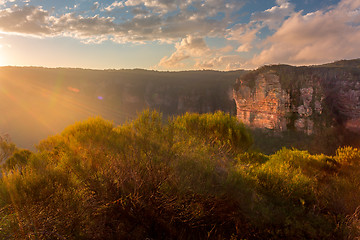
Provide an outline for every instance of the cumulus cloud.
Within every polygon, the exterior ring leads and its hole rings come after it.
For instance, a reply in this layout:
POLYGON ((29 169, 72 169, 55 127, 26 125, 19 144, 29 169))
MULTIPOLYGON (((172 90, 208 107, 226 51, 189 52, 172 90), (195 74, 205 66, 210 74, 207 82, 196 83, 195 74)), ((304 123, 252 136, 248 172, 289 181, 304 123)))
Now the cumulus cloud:
POLYGON ((196 10, 197 13, 202 15, 206 14, 207 16, 211 16, 218 15, 219 11, 224 13, 226 15, 235 10, 236 10, 243 5, 245 1, 239 0, 178 0, 127 0, 125 3, 126 6, 143 6, 161 13, 161 12, 165 13, 176 10, 180 9, 181 10, 186 11, 189 6, 192 6, 192 10, 196 10))
POLYGON ((254 43, 257 39, 257 36, 263 28, 267 27, 271 30, 275 30, 279 28, 284 21, 284 19, 288 17, 294 13, 295 6, 286 0, 276 0, 276 5, 271 8, 261 12, 256 12, 251 15, 251 21, 246 24, 237 24, 227 31, 226 39, 231 40, 238 41, 239 45, 236 50, 238 52, 247 52, 251 51, 254 47, 254 43))
MULTIPOLYGON (((233 69, 239 67, 256 67, 264 64, 279 63, 302 64, 313 64, 331 61, 341 58, 354 58, 360 56, 360 46, 358 42, 360 35, 360 0, 342 0, 336 5, 311 13, 295 12, 295 5, 288 0, 276 0, 275 6, 264 11, 251 14, 249 23, 239 23, 240 16, 238 10, 248 1, 242 0, 119 0, 111 1, 107 4, 94 2, 92 8, 82 12, 81 7, 64 14, 60 11, 45 10, 41 7, 31 6, 15 6, 7 9, 5 4, 0 11, 0 32, 11 33, 43 37, 64 36, 73 37, 85 43, 99 43, 108 40, 118 43, 155 41, 171 43, 175 44, 175 51, 161 59, 158 66, 164 68, 206 68, 233 69), (217 49, 208 46, 206 42, 210 38, 217 38, 224 39, 224 48, 217 49), (271 36, 264 40, 260 33, 265 30, 271 36)), ((0 0, 0 5, 9 2, 9 0, 0 0)))
MULTIPOLYGON (((208 0, 204 1, 200 0, 146 0, 144 1, 132 0, 126 1, 114 1, 102 10, 109 13, 112 17, 106 17, 102 11, 101 15, 87 16, 82 16, 79 11, 75 11, 61 15, 56 15, 51 11, 44 10, 40 7, 29 6, 15 7, 8 9, 0 10, 0 30, 4 32, 35 35, 43 37, 59 35, 75 37, 80 39, 84 42, 100 42, 107 39, 117 42, 132 42, 157 41, 174 42, 179 39, 184 38, 190 33, 196 32, 200 36, 224 36, 227 27, 231 24, 230 17, 230 13, 236 9, 235 5, 239 7, 241 4, 234 4, 239 0, 208 0), (123 18, 110 14, 115 8, 124 8, 132 14, 128 14, 123 18), (222 14, 221 17, 214 18, 215 14, 222 14), (157 11, 161 9, 161 14, 157 11)), ((98 9, 100 5, 99 2, 94 2, 92 9, 94 11, 98 9)))
POLYGON ((0 0, 0 5, 3 5, 8 2, 15 2, 15 0, 0 0))
POLYGON ((195 67, 199 69, 216 69, 233 70, 238 69, 242 67, 244 63, 244 59, 241 56, 237 55, 225 55, 221 56, 218 56, 202 60, 196 62, 195 67))
POLYGON ((262 27, 260 25, 256 24, 255 25, 251 24, 237 24, 230 30, 227 36, 228 41, 229 40, 234 40, 241 44, 240 45, 237 49, 238 52, 249 52, 253 47, 252 45, 255 39, 257 34, 262 27))
POLYGON ((117 8, 121 8, 125 6, 124 5, 123 2, 119 1, 116 1, 114 2, 110 5, 107 7, 103 9, 110 12, 111 11, 112 11, 117 8))
POLYGON ((57 34, 62 34, 66 36, 70 36, 85 40, 84 43, 88 40, 91 42, 100 42, 108 38, 105 36, 114 32, 116 26, 113 22, 113 18, 109 17, 100 17, 96 15, 92 17, 86 17, 78 16, 74 13, 69 13, 64 15, 59 18, 52 18, 53 22, 52 27, 52 31, 57 34))
POLYGON ((98 9, 100 5, 99 2, 94 2, 93 4, 92 11, 94 11, 98 9))
MULTIPOLYGON (((267 27, 272 30, 278 29, 287 17, 291 16, 294 12, 295 6, 286 0, 277 0, 275 6, 262 12, 252 14, 250 23, 246 24, 235 24, 229 29, 225 23, 229 18, 233 10, 242 7, 242 2, 230 2, 226 4, 222 1, 212 0, 209 0, 193 5, 205 11, 198 11, 192 16, 188 14, 183 14, 175 15, 173 19, 168 17, 166 26, 162 28, 162 34, 168 34, 174 36, 181 36, 187 31, 194 32, 198 32, 200 36, 225 36, 226 40, 238 42, 238 44, 234 51, 241 53, 247 53, 253 50, 255 42, 257 42, 257 35, 263 28, 267 27), (219 11, 223 13, 225 21, 219 22, 212 22, 203 16, 215 16, 219 11), (208 25, 203 25, 199 26, 199 24, 207 21, 198 21, 198 19, 208 20, 208 25), (202 6, 206 3, 207 7, 202 6)), ((187 50, 190 44, 183 44, 176 45, 176 51, 169 57, 164 57, 158 65, 164 67, 170 68, 175 67, 185 67, 184 61, 191 58, 195 63, 192 67, 199 68, 233 69, 241 67, 248 67, 244 64, 245 58, 240 55, 228 53, 235 49, 229 45, 223 49, 211 49, 207 47, 207 50, 201 53, 201 57, 187 50)), ((134 2, 138 0, 130 0, 134 2)))
POLYGON ((301 65, 302 64, 314 64, 337 60, 337 59, 354 58, 359 57, 360 53, 360 44, 359 40, 360 36, 360 0, 343 0, 336 6, 333 9, 313 12, 305 15, 300 12, 294 14, 282 24, 282 26, 271 36, 266 41, 264 50, 252 59, 249 63, 255 66, 273 63, 284 63, 301 65))
POLYGON ((295 5, 291 3, 286 0, 276 0, 277 6, 275 6, 262 12, 257 12, 252 14, 252 20, 254 21, 261 22, 268 27, 273 30, 278 28, 282 23, 284 19, 285 18, 289 16, 293 13, 294 13, 295 5))
POLYGON ((166 57, 162 58, 157 67, 170 68, 170 69, 187 67, 197 69, 215 69, 231 70, 240 68, 244 63, 244 59, 238 55, 229 55, 228 53, 232 51, 233 47, 229 45, 219 49, 215 48, 210 48, 206 43, 204 39, 200 37, 188 36, 175 45, 176 50, 170 57, 166 57), (187 65, 183 62, 188 59, 193 60, 191 65, 187 65))
POLYGON ((210 50, 205 42, 203 38, 201 38, 190 36, 185 37, 187 38, 181 39, 183 40, 175 45, 176 50, 170 57, 166 57, 162 58, 158 65, 164 67, 168 68, 177 67, 183 67, 184 63, 182 61, 191 57, 198 57, 203 56, 209 53, 211 51, 210 50))
POLYGON ((358 8, 360 7, 360 1, 358 0, 342 0, 339 4, 339 8, 344 9, 351 9, 356 11, 360 11, 359 10, 358 8))
POLYGON ((148 10, 138 7, 133 8, 131 11, 133 15, 134 13, 134 16, 143 15, 148 15, 150 12, 148 10))
POLYGON ((51 23, 51 19, 47 11, 44 10, 40 7, 29 6, 25 6, 22 8, 16 7, 4 9, 5 10, 0 10, 0 29, 4 32, 23 34, 28 34, 38 36, 52 35, 51 23))
POLYGON ((177 10, 178 9, 186 9, 186 7, 190 5, 194 2, 200 1, 198 0, 148 0, 127 0, 125 3, 126 6, 135 7, 143 5, 147 8, 151 9, 156 12, 165 14, 165 13, 177 10))

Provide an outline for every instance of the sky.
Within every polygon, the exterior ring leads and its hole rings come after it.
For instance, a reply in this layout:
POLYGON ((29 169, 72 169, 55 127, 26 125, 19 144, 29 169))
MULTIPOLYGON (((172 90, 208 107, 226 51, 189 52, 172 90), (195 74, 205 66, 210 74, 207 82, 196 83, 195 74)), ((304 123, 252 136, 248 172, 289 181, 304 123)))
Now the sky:
POLYGON ((207 69, 222 70, 253 69, 266 64, 314 65, 344 59, 352 59, 360 57, 360 0, 139 0, 95 0, 0 0, 0 66, 32 66, 104 69, 130 69, 137 68, 159 70, 184 70, 207 69))

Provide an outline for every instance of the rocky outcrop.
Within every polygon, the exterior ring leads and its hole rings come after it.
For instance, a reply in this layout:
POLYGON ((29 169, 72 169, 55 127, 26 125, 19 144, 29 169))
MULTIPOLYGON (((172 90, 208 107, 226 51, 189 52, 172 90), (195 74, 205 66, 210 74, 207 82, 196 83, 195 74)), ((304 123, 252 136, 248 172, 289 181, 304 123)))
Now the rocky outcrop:
POLYGON ((286 114, 290 111, 290 97, 288 92, 282 88, 278 76, 273 73, 270 72, 257 75, 253 82, 254 86, 250 88, 249 83, 242 82, 244 80, 238 79, 234 89, 234 98, 237 108, 237 117, 244 123, 253 127, 280 130, 286 130, 287 128, 286 114))
POLYGON ((346 66, 337 66, 295 67, 283 65, 266 66, 245 75, 237 80, 232 93, 236 103, 238 119, 242 121, 250 127, 270 130, 276 132, 280 132, 288 130, 294 130, 305 133, 309 135, 320 132, 327 128, 340 127, 353 132, 360 133, 360 70, 359 65, 353 64, 350 67, 346 66))

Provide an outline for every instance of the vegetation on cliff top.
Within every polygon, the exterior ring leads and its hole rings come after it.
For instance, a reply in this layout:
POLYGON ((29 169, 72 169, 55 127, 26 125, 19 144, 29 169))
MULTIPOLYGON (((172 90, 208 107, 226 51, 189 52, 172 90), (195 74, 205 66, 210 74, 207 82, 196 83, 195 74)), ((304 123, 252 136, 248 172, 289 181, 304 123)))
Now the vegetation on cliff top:
POLYGON ((19 149, 5 140, 1 139, 2 176, 0 180, 0 239, 240 239, 352 239, 359 236, 360 226, 359 212, 360 200, 360 150, 353 148, 340 148, 334 157, 323 155, 312 155, 305 151, 283 149, 270 156, 251 151, 252 138, 246 128, 232 116, 219 112, 212 114, 187 114, 164 121, 159 113, 146 111, 132 122, 116 127, 110 122, 97 118, 78 123, 65 129, 62 133, 42 141, 35 152, 19 149))

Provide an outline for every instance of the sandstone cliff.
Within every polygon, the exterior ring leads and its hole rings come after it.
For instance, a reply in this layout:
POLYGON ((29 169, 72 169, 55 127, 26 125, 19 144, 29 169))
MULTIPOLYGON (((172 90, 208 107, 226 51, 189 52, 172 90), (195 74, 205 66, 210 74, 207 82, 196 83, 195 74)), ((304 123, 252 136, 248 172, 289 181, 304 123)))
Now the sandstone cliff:
POLYGON ((321 66, 303 67, 294 67, 286 65, 281 65, 265 66, 254 71, 248 73, 236 80, 233 91, 233 95, 237 108, 237 118, 254 129, 262 129, 268 132, 281 133, 292 131, 310 136, 315 135, 323 135, 331 130, 333 135, 341 133, 338 137, 342 138, 350 136, 348 133, 360 134, 360 60, 353 60, 351 61, 343 61, 331 64, 321 66))

